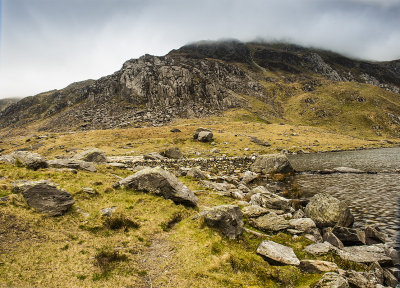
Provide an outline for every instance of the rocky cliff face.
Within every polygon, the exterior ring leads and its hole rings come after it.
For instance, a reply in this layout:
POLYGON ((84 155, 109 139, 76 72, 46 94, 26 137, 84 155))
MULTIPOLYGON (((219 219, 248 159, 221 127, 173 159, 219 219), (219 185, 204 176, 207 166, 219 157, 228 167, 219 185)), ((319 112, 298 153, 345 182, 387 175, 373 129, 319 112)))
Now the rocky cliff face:
POLYGON ((201 42, 185 46, 162 57, 147 55, 127 61, 120 70, 111 75, 95 80, 89 80, 72 84, 64 89, 51 91, 23 99, 0 112, 0 128, 12 129, 41 120, 40 130, 57 131, 75 129, 105 129, 117 127, 151 125, 155 126, 162 125, 177 117, 201 117, 222 112, 233 107, 248 107, 242 95, 254 97, 273 106, 268 93, 262 84, 263 76, 263 69, 274 72, 279 71, 288 75, 307 75, 306 79, 323 77, 332 81, 354 81, 372 84, 399 94, 400 78, 400 61, 380 63, 370 63, 349 59, 330 52, 308 49, 293 45, 285 45, 250 43, 246 44, 234 41, 223 42, 201 42))

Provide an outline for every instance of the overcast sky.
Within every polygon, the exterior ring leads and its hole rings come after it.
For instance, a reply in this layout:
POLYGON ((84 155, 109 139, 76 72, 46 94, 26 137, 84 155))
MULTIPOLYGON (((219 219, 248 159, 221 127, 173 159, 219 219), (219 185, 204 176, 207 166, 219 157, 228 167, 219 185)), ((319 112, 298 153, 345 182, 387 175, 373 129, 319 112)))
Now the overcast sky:
POLYGON ((245 41, 261 38, 268 40, 281 40, 333 50, 354 57, 375 60, 391 60, 400 58, 400 0, 199 0, 26 0, 0 0, 0 98, 32 95, 49 90, 62 88, 73 82, 88 79, 95 79, 110 74, 119 69, 126 60, 139 57, 144 54, 162 55, 189 42, 200 40, 214 40, 222 38, 234 38, 245 41))

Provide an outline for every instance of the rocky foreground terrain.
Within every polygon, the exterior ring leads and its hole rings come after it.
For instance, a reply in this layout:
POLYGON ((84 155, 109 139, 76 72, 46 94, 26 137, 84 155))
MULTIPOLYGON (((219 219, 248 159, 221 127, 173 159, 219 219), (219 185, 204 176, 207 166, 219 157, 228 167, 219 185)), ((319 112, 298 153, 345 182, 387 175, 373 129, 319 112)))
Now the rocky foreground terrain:
MULTIPOLYGON (((51 287, 62 286, 67 283, 71 287, 222 287, 397 287, 399 272, 399 258, 393 244, 377 226, 353 228, 354 218, 350 209, 345 203, 328 194, 320 193, 309 199, 282 196, 282 190, 274 190, 285 178, 296 172, 284 154, 255 155, 250 157, 232 157, 187 159, 178 147, 171 147, 162 151, 135 156, 108 156, 98 148, 85 149, 71 156, 59 155, 50 160, 31 151, 17 151, 0 156, 0 168, 4 180, 11 184, 10 191, 0 199, 1 235, 0 259, 4 274, 1 285, 51 287)), ((213 131, 200 127, 194 132, 193 140, 206 145, 214 141, 213 131)), ((339 167, 330 173, 361 173, 355 169, 339 167)))

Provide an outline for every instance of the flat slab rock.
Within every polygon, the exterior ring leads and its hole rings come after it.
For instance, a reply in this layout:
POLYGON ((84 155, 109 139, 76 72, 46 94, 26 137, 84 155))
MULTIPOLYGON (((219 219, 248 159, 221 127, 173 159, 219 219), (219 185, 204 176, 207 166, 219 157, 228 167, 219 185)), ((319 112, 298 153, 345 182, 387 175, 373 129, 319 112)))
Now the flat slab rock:
POLYGON ((338 251, 338 255, 343 259, 359 263, 363 263, 367 264, 377 262, 382 265, 392 264, 392 259, 388 256, 387 256, 384 248, 376 245, 371 245, 369 246, 357 246, 345 247, 338 251))
POLYGON ((44 180, 38 181, 26 181, 22 180, 13 183, 13 190, 21 193, 26 200, 29 206, 30 206, 41 212, 45 213, 51 216, 59 216, 64 214, 75 202, 71 194, 63 190, 57 188, 58 185, 49 181, 44 180))
POLYGON ((96 172, 96 167, 92 164, 94 163, 73 159, 56 159, 52 160, 49 160, 48 163, 50 167, 59 168, 69 168, 74 169, 83 170, 91 172, 96 172))
POLYGON ((317 243, 306 246, 304 250, 308 253, 314 255, 319 255, 326 254, 333 250, 336 250, 336 247, 327 242, 322 242, 324 243, 317 243))
POLYGON ((300 261, 295 254, 292 248, 288 247, 272 241, 264 240, 259 245, 256 252, 266 258, 273 263, 276 262, 282 264, 293 265, 298 266, 300 263, 300 261))
POLYGON ((220 231, 222 234, 231 239, 236 239, 242 234, 244 229, 243 226, 244 226, 242 218, 243 216, 241 211, 239 207, 234 205, 222 205, 214 207, 207 211, 203 214, 204 220, 207 226, 214 228, 220 231))
POLYGON ((198 199, 192 191, 178 180, 173 174, 159 167, 154 168, 145 168, 126 178, 116 183, 116 186, 121 186, 141 191, 148 192, 160 195, 166 199, 170 199, 177 204, 182 204, 188 206, 197 206, 198 199))
POLYGON ((272 212, 265 215, 255 218, 250 218, 249 220, 249 224, 254 227, 267 232, 277 232, 283 230, 284 230, 290 227, 289 222, 283 215, 278 215, 272 212))
POLYGON ((326 272, 337 271, 338 267, 335 263, 326 261, 316 260, 301 260, 299 267, 301 269, 306 272, 311 273, 321 273, 326 272))

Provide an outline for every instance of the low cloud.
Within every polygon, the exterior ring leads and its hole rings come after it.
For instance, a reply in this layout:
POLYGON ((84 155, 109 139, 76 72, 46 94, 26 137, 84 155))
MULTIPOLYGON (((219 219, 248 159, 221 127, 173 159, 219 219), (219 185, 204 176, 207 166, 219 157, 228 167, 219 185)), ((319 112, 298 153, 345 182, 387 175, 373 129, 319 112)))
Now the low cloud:
POLYGON ((72 82, 91 78, 95 79, 118 70, 125 60, 138 57, 146 53, 158 55, 162 55, 189 42, 200 40, 214 40, 222 38, 234 38, 244 41, 249 41, 260 38, 270 41, 282 40, 303 45, 329 49, 353 57, 374 60, 391 60, 400 58, 400 16, 400 2, 396 0, 283 0, 279 1, 251 0, 246 1, 232 0, 211 1, 175 0, 166 1, 146 0, 129 1, 125 0, 34 0, 3 0, 1 23, 0 60, 0 98, 31 95, 55 88, 62 88, 72 82))

